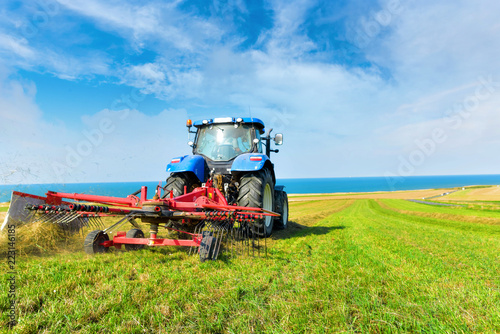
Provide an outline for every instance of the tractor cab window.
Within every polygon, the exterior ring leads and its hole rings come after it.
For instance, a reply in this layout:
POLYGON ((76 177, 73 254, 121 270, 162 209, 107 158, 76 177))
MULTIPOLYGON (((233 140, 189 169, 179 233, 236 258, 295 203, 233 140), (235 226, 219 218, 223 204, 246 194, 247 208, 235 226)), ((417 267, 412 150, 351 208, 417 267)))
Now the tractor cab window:
POLYGON ((252 151, 252 147, 253 131, 251 126, 247 125, 241 125, 235 128, 233 124, 214 124, 203 127, 198 130, 196 146, 193 153, 202 155, 214 161, 228 161, 243 153, 247 153, 252 151))
POLYGON ((258 140, 257 147, 257 151, 258 153, 262 153, 263 152, 262 149, 262 143, 260 133, 261 132, 257 129, 255 129, 255 136, 258 140))

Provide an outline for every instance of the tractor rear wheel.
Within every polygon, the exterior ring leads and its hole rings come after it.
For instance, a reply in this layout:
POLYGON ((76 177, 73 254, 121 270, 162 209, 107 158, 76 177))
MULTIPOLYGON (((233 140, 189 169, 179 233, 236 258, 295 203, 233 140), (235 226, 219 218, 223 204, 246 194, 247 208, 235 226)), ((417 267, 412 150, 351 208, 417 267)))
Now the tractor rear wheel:
POLYGON ((102 245, 102 243, 109 240, 109 236, 105 232, 101 230, 94 230, 89 233, 86 237, 84 243, 84 249, 87 254, 105 253, 109 251, 109 248, 102 245))
POLYGON ((187 189, 187 193, 191 192, 191 191, 200 186, 197 178, 194 174, 188 173, 182 172, 184 173, 174 173, 167 178, 166 182, 165 191, 172 191, 175 198, 184 194, 184 187, 188 188, 187 189))
MULTIPOLYGON (((128 231, 126 235, 127 238, 144 238, 144 234, 142 230, 138 229, 132 229, 128 231)), ((125 244, 125 249, 128 251, 134 251, 139 250, 144 248, 144 246, 143 244, 137 245, 139 244, 125 244)))
MULTIPOLYGON (((256 207, 271 211, 274 209, 274 185, 270 171, 268 169, 264 169, 257 172, 251 172, 243 175, 240 180, 238 199, 238 205, 248 207, 256 207)), ((261 237, 266 237, 270 236, 273 228, 273 217, 269 216, 265 216, 265 218, 257 221, 256 224, 256 230, 252 232, 261 237)))

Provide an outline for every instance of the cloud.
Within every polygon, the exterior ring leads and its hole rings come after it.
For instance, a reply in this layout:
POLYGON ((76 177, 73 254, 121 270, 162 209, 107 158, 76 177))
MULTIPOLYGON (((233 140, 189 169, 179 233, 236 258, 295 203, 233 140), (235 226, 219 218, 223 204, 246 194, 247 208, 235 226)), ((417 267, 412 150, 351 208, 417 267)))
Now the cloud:
MULTIPOLYGON (((481 101, 473 114, 462 122, 459 130, 449 128, 450 118, 457 115, 457 105, 464 107, 469 96, 474 96, 481 78, 500 81, 499 44, 497 38, 500 28, 495 15, 500 8, 499 3, 483 0, 473 3, 462 1, 453 4, 443 1, 402 2, 385 0, 367 7, 338 6, 338 12, 321 8, 327 5, 316 1, 273 1, 266 3, 266 24, 259 25, 250 19, 253 10, 248 2, 235 1, 226 6, 216 1, 196 9, 181 1, 168 3, 160 2, 76 1, 58 0, 59 10, 47 28, 31 39, 7 29, 0 33, 0 55, 8 66, 55 75, 68 80, 96 78, 138 88, 143 93, 152 94, 171 105, 182 105, 186 110, 167 109, 153 116, 145 116, 142 110, 129 110, 130 116, 121 126, 133 133, 127 122, 144 128, 144 141, 174 143, 172 138, 183 135, 177 132, 177 126, 168 125, 174 136, 152 136, 163 131, 159 124, 182 124, 185 114, 200 118, 233 115, 260 117, 278 131, 285 132, 285 145, 275 159, 284 165, 281 177, 302 176, 302 168, 317 176, 348 175, 383 175, 384 171, 397 169, 399 156, 407 157, 419 148, 415 141, 428 139, 436 128, 446 129, 447 141, 440 144, 435 153, 416 169, 415 173, 437 173, 452 162, 471 172, 482 170, 463 156, 470 155, 482 161, 479 154, 498 145, 494 130, 499 116, 495 113, 496 93, 481 101), (60 23, 76 36, 74 44, 49 39, 60 23), (115 47, 106 48, 92 39, 99 34, 114 41, 115 47), (302 153, 301 167, 297 168, 295 148, 302 153), (90 26, 88 34, 77 29, 81 23, 90 26), (364 44, 359 44, 355 33, 364 33, 364 44), (323 18, 316 26, 311 17, 323 18), (398 11, 390 10, 395 3, 399 4, 398 11), (68 23, 70 16, 76 20, 73 26, 68 23), (251 33, 244 29, 258 26, 251 33), (317 33, 311 31, 319 26, 317 33)), ((137 153, 141 147, 116 125, 116 130, 69 174, 67 179, 86 179, 84 172, 98 165, 103 169, 95 174, 101 179, 114 178, 105 172, 112 164, 111 152, 140 160, 139 156, 121 149, 132 146, 137 153)), ((3 90, 2 101, 14 114, 33 113, 32 119, 46 132, 65 127, 44 122, 42 112, 35 102, 36 88, 27 81, 6 79, 3 90), (15 103, 26 106, 18 113, 15 103)), ((86 141, 83 131, 92 131, 92 124, 113 115, 111 111, 91 110, 94 118, 85 119, 76 137, 86 141)), ((133 170, 141 170, 139 163, 133 162, 130 170, 116 172, 119 178, 134 178, 133 170)), ((63 138, 72 147, 80 143, 73 134, 63 138)), ((68 152, 64 145, 52 148, 63 156, 62 164, 68 152)), ((15 18, 7 24, 21 26, 24 20, 15 18)), ((25 126, 40 135, 30 120, 25 126)), ((148 167, 155 161, 147 158, 148 167)), ((173 149, 163 154, 173 155, 173 149)))
POLYGON ((105 181, 160 181, 166 178, 165 168, 172 157, 188 154, 190 149, 187 145, 187 138, 185 124, 187 117, 185 110, 167 109, 155 116, 148 116, 136 110, 127 110, 113 111, 106 109, 94 114, 82 117, 82 126, 74 135, 74 141, 70 144, 64 146, 64 154, 53 159, 51 166, 59 181, 70 182, 88 182, 92 180, 105 181))
POLYGON ((35 183, 40 182, 47 182, 52 180, 46 169, 47 158, 58 154, 60 150, 57 141, 66 137, 67 131, 63 125, 47 123, 42 117, 42 113, 35 101, 36 87, 32 82, 11 78, 5 70, 0 70, 0 144, 2 148, 2 154, 0 158, 0 182, 13 184, 27 182, 35 183), (58 134, 61 138, 53 138, 54 133, 58 134))
POLYGON ((109 1, 105 2, 93 0, 85 1, 77 1, 57 0, 61 5, 70 10, 91 18, 97 22, 103 30, 111 30, 118 31, 124 37, 133 41, 137 48, 141 49, 145 47, 147 42, 156 41, 167 42, 176 49, 192 52, 198 52, 206 48, 205 41, 217 41, 221 35, 221 30, 209 21, 190 16, 177 9, 179 1, 168 3, 156 1, 145 4, 137 5, 120 1, 109 1))
POLYGON ((33 59, 36 53, 30 48, 26 39, 22 38, 17 38, 1 33, 0 34, 0 49, 2 49, 6 52, 13 53, 17 56, 26 59, 33 59))
POLYGON ((30 183, 111 181, 152 180, 163 180, 166 176, 165 167, 171 157, 187 154, 189 150, 185 125, 186 111, 181 109, 172 109, 164 110, 157 115, 149 116, 136 110, 111 111, 106 109, 84 115, 76 127, 73 123, 71 131, 64 123, 49 122, 36 102, 37 89, 33 82, 18 78, 4 69, 0 69, 0 143, 2 150, 0 157, 0 183, 7 184, 30 183))
POLYGON ((498 68, 499 62, 497 55, 499 45, 495 37, 499 33, 500 27, 494 14, 500 10, 500 4, 494 1, 482 0, 473 3, 462 1, 452 5, 446 2, 425 1, 402 3, 403 9, 395 21, 389 34, 385 35, 380 42, 382 47, 370 50, 368 56, 372 60, 381 65, 391 69, 395 77, 399 80, 404 81, 410 78, 432 85, 453 84, 457 77, 461 80, 471 80, 483 73, 477 72, 498 68), (436 76, 440 73, 446 73, 446 76, 436 76))

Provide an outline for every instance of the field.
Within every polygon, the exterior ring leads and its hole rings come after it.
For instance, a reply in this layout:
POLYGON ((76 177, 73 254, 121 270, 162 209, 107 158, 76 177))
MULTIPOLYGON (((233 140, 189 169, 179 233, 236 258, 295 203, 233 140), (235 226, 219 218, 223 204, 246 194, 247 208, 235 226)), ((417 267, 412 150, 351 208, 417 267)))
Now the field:
MULTIPOLYGON (((429 333, 500 333, 500 198, 491 195, 475 200, 475 187, 430 200, 458 204, 462 206, 438 206, 407 201, 392 193, 328 195, 290 197, 290 228, 275 232, 267 244, 267 256, 223 256, 219 261, 202 263, 194 256, 179 248, 149 249, 136 252, 115 251, 97 256, 88 256, 79 250, 78 240, 70 240, 67 245, 71 251, 61 250, 63 245, 18 257, 16 283, 18 324, 15 328, 18 333, 58 332, 197 333, 322 333, 335 332, 358 333, 412 332, 429 333)), ((7 297, 7 259, 1 262, 0 328, 7 329, 9 305, 7 297)), ((427 197, 417 192, 402 197, 420 199, 441 194, 449 190, 432 190, 427 197)), ((496 189, 476 188, 488 193, 496 189)))

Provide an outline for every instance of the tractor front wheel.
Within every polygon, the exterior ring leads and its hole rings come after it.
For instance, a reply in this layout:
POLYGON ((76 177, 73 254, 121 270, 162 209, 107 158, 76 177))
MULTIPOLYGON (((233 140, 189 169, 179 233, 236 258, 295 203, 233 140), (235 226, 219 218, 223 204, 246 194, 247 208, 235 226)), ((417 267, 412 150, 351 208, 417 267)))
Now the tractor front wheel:
POLYGON ((173 197, 177 197, 184 194, 184 189, 186 186, 187 194, 193 190, 199 186, 199 182, 197 178, 194 174, 188 173, 174 173, 167 178, 166 182, 165 191, 173 191, 173 197))
MULTIPOLYGON (((273 211, 274 207, 274 186, 271 174, 268 169, 264 169, 257 172, 253 172, 245 174, 240 178, 240 182, 238 198, 238 205, 240 206, 261 208, 265 210, 273 211)), ((256 222, 256 229, 254 233, 261 237, 266 237, 270 236, 273 229, 273 217, 269 216, 265 216, 265 218, 256 222)))
POLYGON ((109 248, 102 245, 102 242, 109 241, 109 237, 104 231, 100 230, 94 230, 89 233, 86 237, 84 243, 84 249, 87 254, 105 253, 109 251, 109 248))

